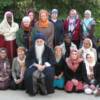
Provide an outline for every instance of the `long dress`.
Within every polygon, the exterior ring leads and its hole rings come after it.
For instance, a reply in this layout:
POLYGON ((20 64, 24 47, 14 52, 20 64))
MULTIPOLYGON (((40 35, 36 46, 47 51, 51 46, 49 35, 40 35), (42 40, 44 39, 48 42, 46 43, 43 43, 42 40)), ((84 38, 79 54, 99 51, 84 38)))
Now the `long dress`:
POLYGON ((6 18, 7 14, 5 12, 4 18, 0 25, 0 32, 4 37, 5 48, 7 49, 7 54, 11 64, 12 60, 14 59, 12 58, 16 56, 16 47, 17 49, 16 40, 16 31, 17 31, 19 27, 17 23, 15 23, 13 19, 13 14, 12 17, 12 22, 10 26, 7 20, 7 16, 6 18))

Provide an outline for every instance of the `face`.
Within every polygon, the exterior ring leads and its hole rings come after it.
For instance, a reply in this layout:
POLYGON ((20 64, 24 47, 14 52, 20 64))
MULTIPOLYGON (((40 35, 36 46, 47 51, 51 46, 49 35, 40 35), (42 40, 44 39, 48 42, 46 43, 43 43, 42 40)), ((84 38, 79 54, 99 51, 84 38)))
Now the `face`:
POLYGON ((89 53, 86 57, 87 61, 89 62, 93 62, 94 60, 94 59, 89 53))
POLYGON ((28 16, 30 17, 31 21, 34 19, 34 13, 33 12, 29 12, 28 16))
POLYGON ((19 58, 23 58, 25 56, 25 52, 22 50, 17 50, 17 54, 19 58))
POLYGON ((88 47, 89 49, 91 45, 89 41, 88 40, 84 40, 83 44, 84 48, 88 49, 88 47))
POLYGON ((23 22, 23 24, 25 27, 29 27, 30 26, 30 22, 26 21, 28 22, 23 22))
POLYGON ((9 23, 13 22, 12 21, 12 16, 8 15, 10 16, 6 16, 8 24, 9 23))
POLYGON ((40 19, 43 21, 47 20, 48 18, 47 14, 44 12, 43 11, 40 15, 40 19))
POLYGON ((73 17, 77 15, 76 14, 74 10, 71 10, 69 14, 71 16, 69 17, 73 17))
POLYGON ((71 39, 69 37, 65 37, 65 42, 69 44, 71 43, 71 39))
POLYGON ((58 15, 57 13, 52 13, 51 16, 52 19, 57 19, 58 15))
POLYGON ((87 19, 91 17, 90 16, 87 12, 85 15, 84 13, 84 17, 87 19))
POLYGON ((58 48, 55 48, 55 55, 61 56, 62 54, 62 49, 60 47, 56 47, 58 48))
POLYGON ((7 55, 6 51, 1 51, 0 53, 0 57, 1 59, 5 59, 7 56, 7 55))
POLYGON ((37 39, 35 42, 36 45, 40 46, 44 45, 45 41, 44 43, 44 40, 40 39, 37 39))
POLYGON ((73 51, 73 53, 72 51, 70 55, 73 60, 77 59, 78 57, 78 53, 75 51, 73 51))

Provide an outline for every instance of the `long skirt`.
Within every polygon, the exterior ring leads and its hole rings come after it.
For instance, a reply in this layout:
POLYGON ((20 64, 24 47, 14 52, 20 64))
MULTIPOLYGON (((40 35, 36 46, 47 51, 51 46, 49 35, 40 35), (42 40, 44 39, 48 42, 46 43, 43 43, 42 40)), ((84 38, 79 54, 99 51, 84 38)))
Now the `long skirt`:
POLYGON ((0 35, 0 48, 3 47, 5 47, 5 43, 4 36, 2 35, 0 35))
MULTIPOLYGON (((52 67, 48 67, 44 69, 43 72, 45 76, 45 82, 47 90, 47 92, 48 94, 53 93, 54 93, 53 81, 54 79, 54 68, 52 67)), ((33 72, 37 70, 37 68, 33 66, 33 67, 27 69, 25 73, 25 77, 24 81, 25 79, 25 84, 26 92, 32 95, 33 94, 34 95, 33 87, 34 89, 33 84, 33 77, 32 79, 33 72)))
POLYGON ((12 61, 15 56, 16 58, 17 53, 16 48, 17 50, 16 40, 12 40, 14 41, 5 41, 5 46, 7 50, 7 55, 11 64, 12 64, 12 61))

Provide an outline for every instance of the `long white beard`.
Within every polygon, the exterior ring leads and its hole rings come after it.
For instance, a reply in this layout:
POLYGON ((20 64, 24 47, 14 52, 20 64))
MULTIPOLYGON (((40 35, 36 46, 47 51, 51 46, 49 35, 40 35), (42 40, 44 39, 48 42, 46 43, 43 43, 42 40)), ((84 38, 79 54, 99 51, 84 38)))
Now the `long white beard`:
POLYGON ((40 46, 36 45, 35 46, 36 57, 37 59, 39 64, 42 64, 42 56, 44 49, 44 45, 40 46))

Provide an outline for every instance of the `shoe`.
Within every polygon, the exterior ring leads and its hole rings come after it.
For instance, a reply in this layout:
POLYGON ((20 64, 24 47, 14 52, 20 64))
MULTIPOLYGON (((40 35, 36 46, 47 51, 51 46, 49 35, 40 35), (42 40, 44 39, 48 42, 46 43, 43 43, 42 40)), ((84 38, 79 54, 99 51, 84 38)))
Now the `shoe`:
POLYGON ((87 88, 83 91, 88 95, 91 95, 93 92, 93 90, 89 88, 87 88))
POLYGON ((100 89, 96 89, 94 92, 95 97, 96 96, 100 96, 100 89))

